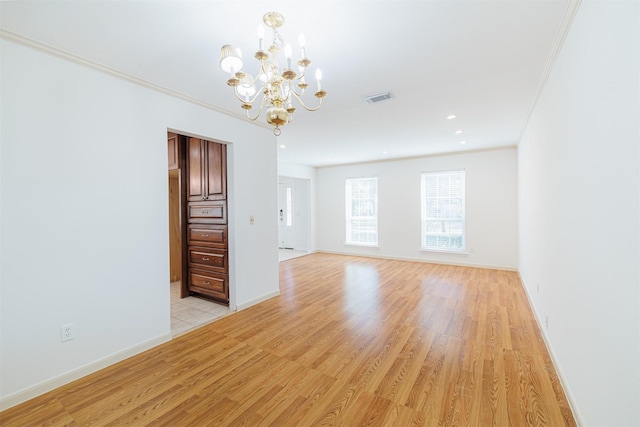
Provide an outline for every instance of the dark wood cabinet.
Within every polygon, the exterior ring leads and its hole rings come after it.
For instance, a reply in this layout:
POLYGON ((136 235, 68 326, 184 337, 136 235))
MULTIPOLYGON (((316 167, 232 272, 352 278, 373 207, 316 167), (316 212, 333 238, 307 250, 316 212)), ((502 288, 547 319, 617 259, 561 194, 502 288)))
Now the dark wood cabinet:
POLYGON ((190 202, 198 201, 217 200, 226 200, 226 146, 215 142, 202 140, 197 138, 189 138, 187 150, 188 178, 187 197, 190 202))
POLYGON ((168 132, 168 170, 177 170, 179 167, 179 162, 178 147, 179 146, 178 139, 178 135, 174 133, 168 132))
POLYGON ((178 170, 171 170, 169 173, 169 235, 170 261, 170 281, 172 282, 181 280, 182 274, 182 236, 180 218, 180 187, 179 183, 178 170))
POLYGON ((178 281, 182 279, 183 262, 182 261, 183 244, 182 240, 181 207, 182 192, 180 186, 180 161, 179 148, 180 146, 179 137, 176 133, 168 132, 167 138, 168 142, 168 155, 169 211, 169 236, 170 258, 170 282, 178 281))
POLYGON ((187 261, 188 274, 183 274, 183 279, 187 281, 188 293, 210 298, 228 304, 229 298, 228 275, 228 257, 226 183, 226 145, 191 137, 186 140, 186 165, 185 188, 186 208, 184 212, 186 220, 186 249, 183 254, 187 261))

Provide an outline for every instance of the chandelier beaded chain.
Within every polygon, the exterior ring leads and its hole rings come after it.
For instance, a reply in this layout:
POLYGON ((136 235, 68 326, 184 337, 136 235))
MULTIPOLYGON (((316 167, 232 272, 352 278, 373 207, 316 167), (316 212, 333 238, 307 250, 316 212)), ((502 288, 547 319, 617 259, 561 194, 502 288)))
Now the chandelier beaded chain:
POLYGON ((260 63, 258 73, 256 77, 243 71, 243 62, 240 50, 228 44, 222 47, 221 54, 220 66, 223 71, 229 74, 227 85, 233 88, 236 95, 249 120, 254 121, 260 116, 265 106, 268 106, 265 114, 267 123, 273 126, 276 137, 282 133, 280 127, 292 122, 292 117, 296 109, 293 105, 294 99, 308 111, 317 111, 322 105, 323 99, 328 93, 322 89, 321 82, 322 76, 321 71, 317 68, 315 75, 317 83, 317 89, 314 95, 320 101, 316 107, 310 107, 301 99, 309 85, 305 82, 305 74, 311 62, 306 56, 305 40, 302 34, 299 38, 301 59, 297 61, 299 74, 292 70, 292 49, 290 44, 285 43, 278 30, 284 23, 284 17, 276 12, 268 12, 263 17, 263 23, 273 30, 272 42, 265 53, 263 46, 264 38, 264 29, 261 25, 258 29, 258 49, 254 56, 260 63), (284 45, 285 66, 281 71, 278 61, 278 56, 284 45), (261 94, 262 97, 256 116, 251 116, 250 111, 261 94))

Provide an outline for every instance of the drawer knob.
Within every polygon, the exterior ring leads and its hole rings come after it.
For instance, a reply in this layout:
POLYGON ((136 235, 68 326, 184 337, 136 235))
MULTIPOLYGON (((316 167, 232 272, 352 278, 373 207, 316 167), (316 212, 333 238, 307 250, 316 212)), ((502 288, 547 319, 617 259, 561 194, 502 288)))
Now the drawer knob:
POLYGON ((207 261, 210 259, 208 257, 206 258, 203 257, 202 259, 203 261, 207 261))
POLYGON ((208 234, 204 234, 203 236, 202 234, 202 237, 206 237, 205 238, 210 236, 208 234))
POLYGON ((206 285, 210 285, 210 282, 209 281, 205 281, 204 284, 206 285))

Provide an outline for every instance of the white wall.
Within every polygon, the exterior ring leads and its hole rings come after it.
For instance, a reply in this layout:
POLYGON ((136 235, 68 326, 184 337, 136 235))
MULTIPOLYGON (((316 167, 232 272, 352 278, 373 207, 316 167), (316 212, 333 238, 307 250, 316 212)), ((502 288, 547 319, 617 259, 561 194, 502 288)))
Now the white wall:
POLYGON ((232 143, 229 171, 231 257, 236 288, 233 296, 239 307, 278 294, 276 199, 276 145, 270 131, 132 83, 97 70, 6 40, 1 40, 1 102, 1 281, 0 402, 4 408, 80 375, 170 338, 167 160, 166 131, 170 129, 232 143), (77 338, 61 344, 59 326, 73 321, 77 338), (249 226, 248 215, 256 216, 256 225, 249 226))
POLYGON ((317 170, 318 250, 330 252, 487 267, 517 269, 517 215, 516 152, 515 148, 506 149, 427 157, 403 160, 321 168, 317 170), (456 254, 421 251, 420 194, 421 172, 466 169, 466 230, 467 254, 456 254), (378 207, 379 247, 373 248, 345 245, 341 239, 345 239, 345 178, 378 176, 378 207))
POLYGON ((520 272, 539 320, 549 319, 549 327, 544 332, 579 417, 589 426, 640 426, 639 404, 640 400, 640 264, 639 105, 639 8, 637 2, 599 2, 583 1, 555 65, 533 113, 519 148, 519 188, 520 272))
MULTIPOLYGON (((305 196, 309 199, 308 218, 309 227, 307 231, 308 236, 306 244, 296 237, 296 249, 304 249, 310 252, 316 251, 316 223, 317 219, 316 212, 316 168, 304 165, 278 160, 278 176, 296 178, 296 183, 297 201, 305 196), (305 182, 304 188, 301 188, 301 182, 305 182)), ((299 210, 303 209, 299 206, 299 210)))

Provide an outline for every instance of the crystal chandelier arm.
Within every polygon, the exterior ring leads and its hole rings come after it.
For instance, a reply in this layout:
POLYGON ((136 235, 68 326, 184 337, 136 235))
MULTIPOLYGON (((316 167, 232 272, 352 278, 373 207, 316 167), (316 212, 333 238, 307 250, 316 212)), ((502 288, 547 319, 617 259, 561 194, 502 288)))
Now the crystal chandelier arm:
POLYGON ((298 67, 298 69, 300 73, 296 78, 297 81, 301 80, 305 77, 307 69, 307 67, 298 67))
MULTIPOLYGON (((247 118, 252 121, 255 121, 260 115, 263 109, 265 102, 265 98, 267 98, 263 96, 260 106, 260 107, 255 117, 251 117, 247 108, 246 112, 247 118)), ((257 94, 256 97, 258 96, 257 94)))
POLYGON ((302 91, 298 92, 296 91, 295 86, 295 84, 294 86, 290 80, 289 85, 289 86, 291 93, 295 95, 297 99, 301 99, 299 98, 302 97, 304 93, 304 88, 302 91))
POLYGON ((306 110, 311 111, 315 111, 319 110, 322 105, 324 97, 325 96, 319 97, 320 101, 317 107, 312 108, 306 105, 298 94, 294 91, 291 92, 298 101, 306 110))

